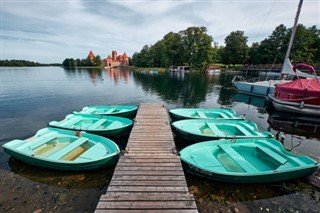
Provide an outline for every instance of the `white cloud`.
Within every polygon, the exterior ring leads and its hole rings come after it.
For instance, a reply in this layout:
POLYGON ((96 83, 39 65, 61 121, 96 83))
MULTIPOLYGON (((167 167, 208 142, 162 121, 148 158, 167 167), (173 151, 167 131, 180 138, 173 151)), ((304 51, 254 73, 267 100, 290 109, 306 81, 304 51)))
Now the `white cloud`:
MULTIPOLYGON (((1 26, 2 38, 1 59, 24 59, 42 62, 61 62, 67 57, 84 58, 91 49, 98 55, 105 58, 113 50, 117 50, 120 54, 126 51, 130 57, 136 51, 140 51, 145 44, 150 45, 162 39, 164 35, 170 32, 178 32, 192 26, 205 26, 208 30, 208 34, 212 36, 220 45, 224 44, 224 39, 231 31, 242 30, 249 38, 249 42, 260 41, 270 35, 277 25, 283 24, 291 28, 296 13, 298 0, 230 1, 215 0, 199 1, 173 1, 168 0, 156 1, 129 0, 121 1, 93 1, 83 0, 57 1, 35 0, 29 1, 3 0, 1 4, 2 21, 1 26)), ((308 27, 315 25, 319 28, 320 20, 319 16, 320 4, 318 0, 304 0, 299 22, 308 27)))

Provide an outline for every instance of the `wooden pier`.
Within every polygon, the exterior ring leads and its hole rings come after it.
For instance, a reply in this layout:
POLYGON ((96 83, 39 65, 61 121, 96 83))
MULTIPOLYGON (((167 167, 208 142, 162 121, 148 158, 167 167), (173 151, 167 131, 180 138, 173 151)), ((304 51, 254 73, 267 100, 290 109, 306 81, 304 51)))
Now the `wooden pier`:
POLYGON ((166 108, 163 103, 157 103, 153 104, 141 104, 138 110, 134 126, 131 132, 126 149, 128 153, 120 158, 116 167, 106 194, 102 195, 96 209, 96 213, 106 212, 110 213, 117 212, 184 212, 189 213, 198 211, 193 195, 189 193, 182 166, 180 160, 174 152, 175 146, 171 130, 166 108))

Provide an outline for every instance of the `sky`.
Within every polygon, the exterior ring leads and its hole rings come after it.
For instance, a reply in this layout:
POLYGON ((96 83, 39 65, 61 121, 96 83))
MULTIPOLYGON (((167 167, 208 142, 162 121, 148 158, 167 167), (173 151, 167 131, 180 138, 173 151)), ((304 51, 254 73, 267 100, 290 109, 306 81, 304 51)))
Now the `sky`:
MULTIPOLYGON (((283 24, 288 28, 293 26, 299 0, 169 0, 118 0, 114 1, 106 0, 0 0, 1 18, 0 22, 1 38, 0 56, 1 60, 12 59, 28 60, 43 63, 61 63, 66 58, 86 58, 90 50, 105 59, 115 49, 120 55, 125 52, 130 58, 136 52, 140 52, 144 45, 152 45, 163 38, 169 32, 177 33, 190 27, 206 27, 208 35, 212 36, 213 40, 220 45, 224 45, 224 39, 233 31, 241 30, 248 39, 248 45, 261 41, 269 36, 278 25, 283 24)), ((299 20, 300 23, 307 27, 315 25, 320 29, 320 0, 304 0, 299 20)))

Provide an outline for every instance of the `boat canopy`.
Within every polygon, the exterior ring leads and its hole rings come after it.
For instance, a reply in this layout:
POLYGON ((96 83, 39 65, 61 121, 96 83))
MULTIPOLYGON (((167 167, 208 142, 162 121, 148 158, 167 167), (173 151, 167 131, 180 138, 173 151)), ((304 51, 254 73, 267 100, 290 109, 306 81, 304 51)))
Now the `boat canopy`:
POLYGON ((320 81, 317 79, 296 79, 296 80, 289 82, 276 85, 275 90, 275 96, 277 96, 280 94, 289 94, 307 97, 320 97, 320 81))

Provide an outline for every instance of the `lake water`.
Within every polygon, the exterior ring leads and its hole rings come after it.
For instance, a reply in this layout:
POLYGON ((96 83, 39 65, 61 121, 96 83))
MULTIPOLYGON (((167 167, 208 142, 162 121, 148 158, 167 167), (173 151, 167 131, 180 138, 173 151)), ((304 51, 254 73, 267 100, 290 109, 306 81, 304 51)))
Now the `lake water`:
MULTIPOLYGON (((265 99, 238 94, 230 83, 235 73, 224 73, 212 75, 193 73, 170 73, 166 72, 155 74, 148 72, 133 71, 115 69, 109 70, 80 69, 74 70, 68 70, 58 67, 14 68, 2 68, 0 72, 1 78, 0 145, 17 138, 24 139, 34 135, 37 130, 46 127, 47 123, 53 120, 62 120, 67 114, 80 110, 87 105, 137 105, 141 103, 164 102, 168 108, 193 107, 213 108, 226 107, 234 109, 237 113, 256 123, 261 130, 270 132, 283 141, 285 148, 296 154, 307 155, 320 162, 320 121, 312 118, 296 118, 289 114, 280 114, 267 109, 264 104, 265 99)), ((114 167, 91 172, 69 172, 52 170, 31 166, 11 158, 0 148, 0 212, 31 212, 41 209, 45 212, 93 212, 101 194, 105 193, 112 175, 114 167)), ((194 194, 200 212, 318 212, 320 203, 320 190, 310 183, 310 179, 304 178, 279 183, 257 184, 234 184, 211 181, 191 175, 186 174, 189 190, 194 194)), ((119 138, 117 142, 123 149, 128 138, 119 138)))

